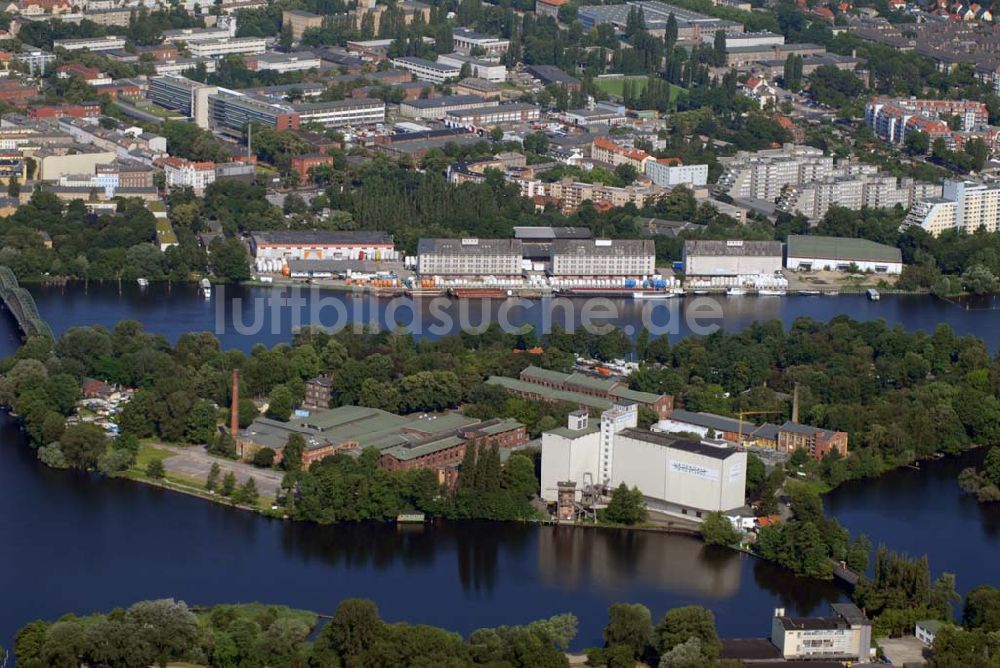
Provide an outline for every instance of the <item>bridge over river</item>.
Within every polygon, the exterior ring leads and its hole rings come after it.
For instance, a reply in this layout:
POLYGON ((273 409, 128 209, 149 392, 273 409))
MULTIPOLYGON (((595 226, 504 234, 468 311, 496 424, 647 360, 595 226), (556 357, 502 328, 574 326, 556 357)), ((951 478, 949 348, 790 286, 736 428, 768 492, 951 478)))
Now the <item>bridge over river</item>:
POLYGON ((28 290, 20 286, 18 281, 12 270, 6 266, 0 266, 0 296, 6 309, 12 314, 16 321, 20 330, 25 337, 40 335, 54 338, 51 328, 45 320, 41 318, 34 299, 28 290))

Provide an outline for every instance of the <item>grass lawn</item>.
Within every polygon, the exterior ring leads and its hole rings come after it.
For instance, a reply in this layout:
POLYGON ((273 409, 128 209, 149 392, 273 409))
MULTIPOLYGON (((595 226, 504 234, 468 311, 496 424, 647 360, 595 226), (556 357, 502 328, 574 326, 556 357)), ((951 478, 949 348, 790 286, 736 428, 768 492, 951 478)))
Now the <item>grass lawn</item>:
MULTIPOLYGON (((632 81, 634 90, 639 93, 644 90, 647 84, 647 78, 643 76, 629 77, 617 77, 595 78, 593 81, 595 87, 613 96, 621 97, 623 93, 625 81, 628 79, 632 81)), ((670 84, 671 92, 671 102, 676 101, 684 89, 674 84, 670 84)))
POLYGON ((162 461, 172 456, 172 452, 154 447, 150 445, 141 445, 136 457, 136 461, 132 468, 139 470, 144 474, 148 466, 152 461, 157 460, 162 461))

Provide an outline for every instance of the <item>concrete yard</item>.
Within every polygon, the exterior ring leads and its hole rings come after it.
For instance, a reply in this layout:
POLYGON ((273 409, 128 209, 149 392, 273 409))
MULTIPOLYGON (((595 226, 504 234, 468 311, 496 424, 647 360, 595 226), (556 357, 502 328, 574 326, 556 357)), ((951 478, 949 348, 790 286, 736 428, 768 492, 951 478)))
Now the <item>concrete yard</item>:
POLYGON ((269 469, 261 469, 245 463, 230 460, 210 455, 199 446, 181 446, 157 444, 157 449, 166 450, 174 454, 162 461, 167 472, 202 481, 206 479, 213 463, 217 463, 221 470, 220 480, 227 472, 233 472, 239 485, 249 477, 253 478, 258 491, 261 495, 273 497, 277 494, 283 476, 282 472, 269 469))
POLYGON ((929 654, 928 650, 920 640, 913 636, 898 638, 881 638, 877 640, 885 655, 892 665, 896 666, 926 664, 929 654))

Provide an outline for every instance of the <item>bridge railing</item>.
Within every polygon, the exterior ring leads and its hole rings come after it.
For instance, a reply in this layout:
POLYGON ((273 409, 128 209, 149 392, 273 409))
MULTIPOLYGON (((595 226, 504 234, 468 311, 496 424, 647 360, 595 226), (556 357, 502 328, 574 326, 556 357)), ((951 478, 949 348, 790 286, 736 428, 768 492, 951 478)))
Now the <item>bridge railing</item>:
POLYGON ((20 329, 25 336, 32 336, 39 335, 54 339, 53 333, 49 325, 41 316, 32 295, 24 288, 20 286, 16 277, 11 269, 6 266, 0 266, 0 296, 7 308, 14 316, 20 329))

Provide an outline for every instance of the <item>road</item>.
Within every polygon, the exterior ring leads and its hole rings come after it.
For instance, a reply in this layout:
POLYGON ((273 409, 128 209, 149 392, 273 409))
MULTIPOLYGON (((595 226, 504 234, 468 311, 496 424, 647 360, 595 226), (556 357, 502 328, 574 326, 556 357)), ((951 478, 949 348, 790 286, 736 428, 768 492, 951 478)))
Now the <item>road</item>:
POLYGON ((162 461, 167 472, 201 480, 205 480, 213 464, 218 464, 221 471, 220 479, 228 472, 232 472, 236 477, 238 485, 248 478, 253 478, 258 491, 261 495, 275 497, 280 487, 283 473, 275 470, 257 468, 252 465, 215 456, 208 454, 201 446, 180 446, 157 443, 156 448, 175 453, 162 461))

